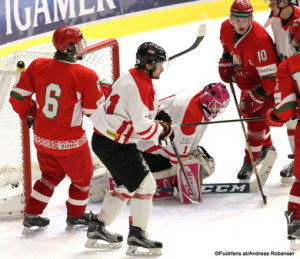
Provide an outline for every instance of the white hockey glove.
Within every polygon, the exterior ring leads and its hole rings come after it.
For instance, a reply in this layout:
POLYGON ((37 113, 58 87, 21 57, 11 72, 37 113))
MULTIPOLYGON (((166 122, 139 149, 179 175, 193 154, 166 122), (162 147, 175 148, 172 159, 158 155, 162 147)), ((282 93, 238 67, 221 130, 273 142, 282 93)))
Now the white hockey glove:
POLYGON ((158 142, 161 147, 165 147, 170 144, 170 143, 174 138, 174 133, 170 124, 170 123, 162 121, 163 122, 159 122, 160 124, 163 128, 163 132, 160 134, 158 142))
POLYGON ((198 146, 198 148, 194 150, 190 153, 190 157, 198 160, 200 164, 200 167, 201 179, 204 179, 212 175, 215 171, 215 162, 213 157, 209 155, 207 151, 202 147, 198 146))

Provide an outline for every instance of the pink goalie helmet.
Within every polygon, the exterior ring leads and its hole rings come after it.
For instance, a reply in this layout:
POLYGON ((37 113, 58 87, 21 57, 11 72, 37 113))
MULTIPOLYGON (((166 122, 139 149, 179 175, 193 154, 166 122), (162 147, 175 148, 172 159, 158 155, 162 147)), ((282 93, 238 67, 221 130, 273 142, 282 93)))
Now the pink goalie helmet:
POLYGON ((218 115, 222 113, 228 105, 230 100, 230 96, 228 90, 227 90, 225 85, 220 82, 218 83, 213 83, 206 85, 203 89, 202 93, 199 97, 200 101, 200 103, 204 111, 205 116, 208 120, 212 120, 213 119, 218 115))

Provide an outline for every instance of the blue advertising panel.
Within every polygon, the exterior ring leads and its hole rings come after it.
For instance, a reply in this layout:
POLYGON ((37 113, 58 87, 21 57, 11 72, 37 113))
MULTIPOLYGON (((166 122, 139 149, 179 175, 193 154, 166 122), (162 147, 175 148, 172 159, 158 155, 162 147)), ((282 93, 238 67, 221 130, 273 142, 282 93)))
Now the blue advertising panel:
POLYGON ((68 25, 78 25, 89 22, 110 18, 119 18, 123 15, 156 8, 183 3, 196 2, 196 0, 0 0, 0 45, 6 44, 10 42, 47 32, 55 29, 61 26, 68 25))

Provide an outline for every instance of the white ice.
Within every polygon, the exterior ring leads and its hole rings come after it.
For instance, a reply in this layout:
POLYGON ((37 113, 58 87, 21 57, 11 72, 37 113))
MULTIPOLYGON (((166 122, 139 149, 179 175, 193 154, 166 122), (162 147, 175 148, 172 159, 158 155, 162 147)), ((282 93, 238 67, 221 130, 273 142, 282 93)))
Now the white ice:
MULTIPOLYGON (((267 197, 267 205, 263 203, 260 193, 242 194, 203 195, 203 200, 200 204, 183 205, 177 199, 161 201, 155 201, 151 221, 148 230, 150 238, 162 241, 164 245, 162 259, 188 258, 192 259, 227 258, 247 258, 247 256, 237 256, 232 253, 253 252, 252 258, 299 258, 300 250, 289 256, 281 256, 275 253, 290 252, 287 238, 286 223, 284 212, 287 208, 287 204, 290 185, 281 185, 279 172, 289 161, 287 155, 291 153, 288 143, 285 126, 281 128, 272 128, 271 132, 278 156, 270 176, 263 189, 264 193, 267 197), (220 252, 227 253, 227 256, 216 254, 220 252), (264 252, 265 256, 257 255, 264 252)), ((125 71, 134 65, 134 58, 136 49, 142 42, 153 41, 164 47, 170 56, 189 47, 195 40, 199 24, 203 23, 207 24, 207 33, 201 45, 195 50, 170 62, 168 69, 155 84, 159 97, 163 97, 188 88, 193 91, 202 89, 208 83, 221 81, 218 74, 218 60, 222 52, 219 40, 219 30, 221 22, 227 17, 221 19, 207 20, 170 28, 152 31, 124 37, 118 39, 121 53, 121 70, 125 71)), ((123 234, 125 241, 122 249, 116 250, 98 250, 85 248, 86 230, 82 231, 65 232, 66 213, 65 204, 67 197, 68 180, 65 180, 57 189, 44 214, 52 220, 45 232, 33 237, 25 237, 21 235, 22 229, 22 220, 0 221, 0 258, 60 258, 64 259, 73 258, 106 259, 129 258, 125 253, 127 247, 126 238, 128 231, 129 206, 128 205, 119 218, 108 229, 123 234)), ((201 143, 215 158, 216 164, 216 173, 208 179, 204 182, 237 182, 236 175, 243 162, 244 148, 245 141, 240 123, 209 125, 201 143)), ((225 113, 220 116, 215 120, 235 119, 239 117, 232 97, 231 102, 225 113)), ((255 19, 262 24, 266 21, 269 12, 255 13, 255 19)), ((102 203, 89 203, 87 210, 98 212, 102 203)))

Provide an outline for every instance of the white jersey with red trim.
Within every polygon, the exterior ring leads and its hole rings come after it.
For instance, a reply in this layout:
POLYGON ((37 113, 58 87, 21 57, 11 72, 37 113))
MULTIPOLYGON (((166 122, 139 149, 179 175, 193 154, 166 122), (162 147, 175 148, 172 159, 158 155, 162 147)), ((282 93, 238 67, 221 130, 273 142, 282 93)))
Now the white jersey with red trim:
POLYGON ((123 74, 113 85, 112 90, 104 104, 99 106, 97 110, 90 117, 93 122, 96 132, 101 134, 117 142, 125 144, 128 143, 135 143, 141 140, 151 140, 158 144, 158 138, 163 129, 162 127, 154 118, 157 112, 157 98, 156 93, 153 87, 152 80, 142 69, 134 68, 123 74))
MULTIPOLYGON (((200 92, 194 95, 189 92, 185 91, 169 97, 159 101, 159 105, 171 116, 172 121, 172 125, 176 125, 200 122, 206 121, 203 112, 203 111, 200 105, 199 96, 202 92, 200 92)), ((174 142, 175 143, 181 158, 187 158, 192 150, 196 149, 206 129, 206 125, 197 125, 195 126, 172 126, 175 135, 174 142)), ((148 141, 142 141, 137 144, 139 149, 145 152, 149 152, 155 154, 159 154, 169 159, 172 165, 176 165, 178 162, 176 155, 171 144, 170 144, 163 148, 152 143, 148 141)))
POLYGON ((293 15, 291 19, 286 23, 284 25, 284 20, 279 16, 277 16, 273 15, 271 19, 271 25, 272 29, 278 57, 280 62, 291 56, 294 52, 295 54, 295 49, 289 44, 288 40, 289 36, 288 32, 288 28, 293 21, 298 18, 300 18, 300 10, 297 6, 292 6, 293 8, 293 15))

